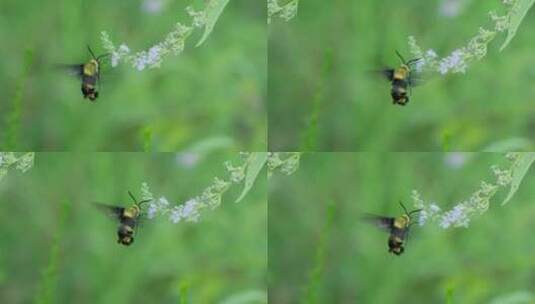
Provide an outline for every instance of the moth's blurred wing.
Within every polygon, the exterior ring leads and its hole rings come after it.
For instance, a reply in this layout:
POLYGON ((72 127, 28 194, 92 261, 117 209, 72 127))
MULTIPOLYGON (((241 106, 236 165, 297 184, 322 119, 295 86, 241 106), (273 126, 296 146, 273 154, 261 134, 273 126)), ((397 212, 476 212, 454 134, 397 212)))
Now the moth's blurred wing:
POLYGON ((387 217, 369 214, 366 214, 361 218, 365 221, 375 226, 380 229, 390 233, 392 229, 394 222, 394 218, 392 217, 387 217))
POLYGON ((124 207, 114 206, 109 205, 96 202, 93 202, 93 205, 103 213, 108 216, 114 219, 119 220, 120 220, 123 214, 125 208, 124 207))
POLYGON ((57 64, 56 67, 57 69, 62 71, 70 75, 77 77, 82 77, 83 73, 83 64, 57 64))
POLYGON ((394 71, 394 69, 386 67, 383 67, 385 68, 374 70, 367 70, 366 73, 367 73, 369 77, 376 78, 383 80, 387 79, 390 83, 393 79, 394 71))
POLYGON ((392 81, 394 76, 394 69, 388 68, 386 68, 379 71, 381 76, 382 74, 383 78, 385 78, 390 81, 392 81))

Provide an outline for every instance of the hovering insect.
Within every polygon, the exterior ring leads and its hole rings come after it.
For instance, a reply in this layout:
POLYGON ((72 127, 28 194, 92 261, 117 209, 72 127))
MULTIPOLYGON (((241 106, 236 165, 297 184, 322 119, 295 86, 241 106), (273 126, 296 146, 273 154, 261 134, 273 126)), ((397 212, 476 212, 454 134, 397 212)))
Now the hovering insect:
POLYGON ((405 212, 406 213, 398 217, 390 217, 373 215, 369 215, 364 218, 371 222, 377 227, 386 231, 390 234, 388 241, 389 252, 392 252, 393 254, 400 255, 404 252, 404 244, 408 238, 409 230, 410 226, 414 223, 411 222, 411 215, 419 212, 423 209, 419 209, 408 212, 404 205, 403 205, 401 201, 399 203, 405 212))
POLYGON ((415 76, 415 72, 412 70, 412 66, 421 59, 412 59, 407 62, 401 55, 397 50, 396 52, 397 56, 401 59, 401 65, 398 69, 389 68, 383 69, 381 72, 385 78, 389 80, 392 84, 391 93, 393 104, 396 104, 404 106, 409 102, 409 97, 411 94, 411 88, 416 85, 418 80, 415 76))
POLYGON ((96 57, 91 49, 88 44, 87 48, 92 58, 87 63, 79 64, 75 64, 61 65, 66 69, 81 79, 81 90, 84 98, 88 98, 90 101, 94 101, 98 98, 99 94, 97 90, 97 85, 100 81, 101 62, 100 60, 105 57, 110 55, 109 53, 103 54, 97 57, 96 57))
POLYGON ((124 207, 107 205, 99 203, 94 203, 97 207, 104 211, 111 217, 119 221, 119 225, 117 231, 118 238, 117 242, 123 245, 128 246, 132 244, 134 240, 134 235, 140 219, 143 215, 142 212, 141 205, 152 200, 145 200, 138 202, 130 191, 127 191, 129 195, 135 203, 131 206, 126 208, 124 207))

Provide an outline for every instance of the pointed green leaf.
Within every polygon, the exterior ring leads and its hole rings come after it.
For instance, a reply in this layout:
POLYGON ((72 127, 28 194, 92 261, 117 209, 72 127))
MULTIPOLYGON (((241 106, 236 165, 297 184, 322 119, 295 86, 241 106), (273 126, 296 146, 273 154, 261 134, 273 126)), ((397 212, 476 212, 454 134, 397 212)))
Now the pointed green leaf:
POLYGON ((262 169, 267 160, 268 152, 254 152, 248 157, 250 157, 248 166, 246 170, 245 183, 242 192, 236 202, 238 202, 242 200, 244 196, 248 193, 257 177, 259 173, 262 169))
POLYGON ((509 23, 507 36, 505 41, 500 48, 501 52, 510 43, 516 34, 517 30, 527 13, 531 7, 535 2, 535 0, 518 0, 511 9, 510 13, 508 15, 509 19, 509 23))
POLYGON ((212 31, 217 21, 224 9, 227 4, 228 4, 229 0, 210 0, 206 7, 206 23, 204 27, 204 31, 203 35, 199 41, 196 45, 196 47, 200 46, 208 37, 212 31))
POLYGON ((529 169, 532 164, 535 160, 535 152, 531 152, 529 153, 521 153, 519 157, 515 162, 512 169, 512 181, 510 185, 510 190, 507 196, 504 200, 501 205, 505 205, 514 195, 518 189, 522 181, 529 169))

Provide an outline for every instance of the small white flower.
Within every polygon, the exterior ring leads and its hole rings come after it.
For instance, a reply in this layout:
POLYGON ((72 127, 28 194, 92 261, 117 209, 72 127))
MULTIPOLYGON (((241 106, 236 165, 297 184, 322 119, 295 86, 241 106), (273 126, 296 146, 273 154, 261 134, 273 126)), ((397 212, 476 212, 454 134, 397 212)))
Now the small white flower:
POLYGON ((179 223, 182 217, 181 208, 177 206, 175 206, 171 211, 170 218, 171 222, 173 222, 174 224, 179 223))
POLYGON ((200 215, 199 212, 198 207, 199 209, 199 204, 197 200, 195 199, 189 199, 184 205, 182 211, 182 217, 186 218, 189 221, 197 222, 200 215))
POLYGON ((147 56, 146 61, 148 65, 155 65, 161 60, 160 56, 161 52, 161 48, 158 46, 154 46, 150 48, 147 56))
POLYGON ((206 15, 204 11, 197 12, 190 6, 189 5, 186 9, 187 13, 193 18, 193 22, 192 23, 194 27, 203 27, 206 23, 206 15))
POLYGON ((119 53, 124 54, 128 54, 130 51, 129 47, 125 44, 124 43, 120 45, 119 49, 119 53))
POLYGON ((152 203, 149 206, 147 213, 147 217, 150 219, 154 218, 155 217, 157 212, 158 212, 158 206, 156 204, 152 203))
POLYGON ((425 55, 427 57, 433 59, 438 57, 437 53, 434 50, 431 49, 427 50, 427 51, 425 55))
POLYGON ((430 208, 430 210, 432 214, 436 214, 436 213, 440 212, 441 208, 437 205, 435 203, 431 203, 430 208))
POLYGON ((141 186, 141 196, 143 200, 153 200, 153 194, 152 194, 148 185, 146 182, 143 182, 141 186))
POLYGON ((425 210, 421 210, 423 211, 419 212, 419 216, 418 221, 419 226, 423 226, 427 220, 428 219, 428 215, 426 211, 425 210))
POLYGON ((466 208, 461 204, 458 204, 451 210, 447 212, 443 215, 439 224, 441 228, 446 229, 451 226, 458 227, 468 227, 469 219, 466 212, 466 208))
POLYGON ((444 75, 444 74, 448 73, 449 69, 449 65, 447 61, 445 60, 441 60, 439 67, 439 72, 444 75))
POLYGON ((168 200, 164 197, 160 197, 158 201, 158 204, 163 208, 167 207, 168 205, 169 207, 169 203, 168 200))
POLYGON ((112 67, 116 67, 118 65, 120 58, 119 54, 117 52, 113 52, 111 58, 111 63, 112 67))
POLYGON ((140 71, 141 71, 145 69, 146 61, 145 63, 144 57, 137 57, 134 62, 134 66, 140 71))

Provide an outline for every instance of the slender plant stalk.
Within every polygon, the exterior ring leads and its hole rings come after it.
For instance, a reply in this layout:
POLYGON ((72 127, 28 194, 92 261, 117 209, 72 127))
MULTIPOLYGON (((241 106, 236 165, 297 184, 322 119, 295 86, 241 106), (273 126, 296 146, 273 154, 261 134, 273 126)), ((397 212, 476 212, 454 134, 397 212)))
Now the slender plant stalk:
POLYGON ((6 151, 15 151, 20 150, 19 142, 21 123, 22 100, 24 96, 25 89, 30 71, 33 63, 34 53, 34 48, 27 48, 25 51, 23 61, 23 71, 17 83, 14 96, 12 100, 10 111, 6 115, 5 127, 3 132, 4 136, 3 145, 2 149, 6 151))

